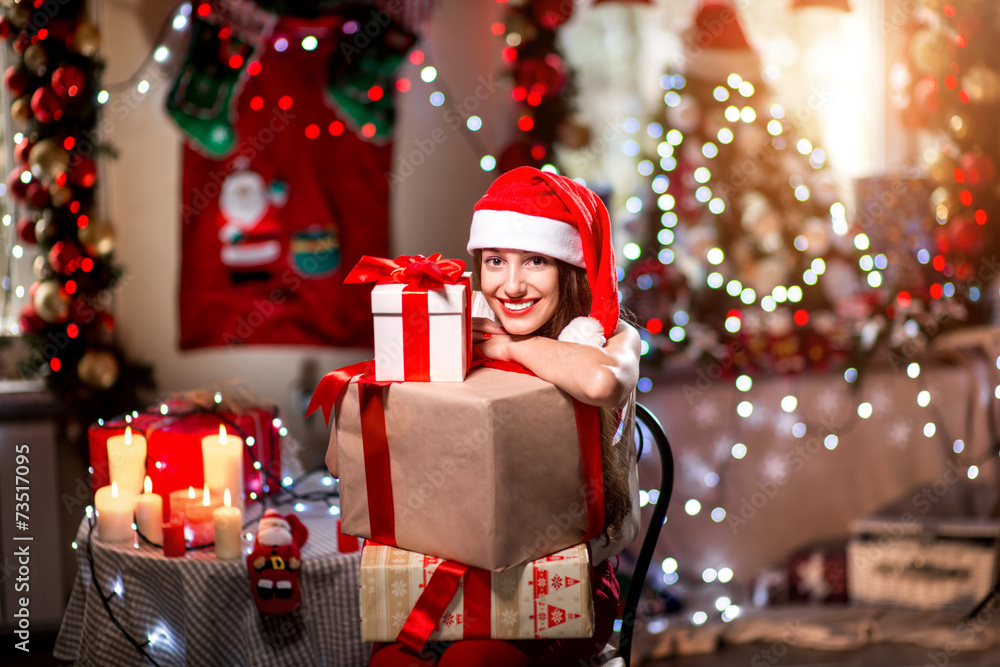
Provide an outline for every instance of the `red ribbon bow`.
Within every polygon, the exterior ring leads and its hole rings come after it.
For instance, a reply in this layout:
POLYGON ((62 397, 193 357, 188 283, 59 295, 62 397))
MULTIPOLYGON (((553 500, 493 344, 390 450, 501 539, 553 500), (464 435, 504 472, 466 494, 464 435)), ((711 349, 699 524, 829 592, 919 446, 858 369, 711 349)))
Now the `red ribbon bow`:
POLYGON ((401 255, 394 260, 364 255, 344 281, 345 284, 354 283, 377 282, 381 284, 388 283, 401 283, 413 288, 434 289, 449 284, 456 284, 461 280, 465 267, 464 261, 452 259, 444 259, 440 253, 434 253, 430 257, 401 255))

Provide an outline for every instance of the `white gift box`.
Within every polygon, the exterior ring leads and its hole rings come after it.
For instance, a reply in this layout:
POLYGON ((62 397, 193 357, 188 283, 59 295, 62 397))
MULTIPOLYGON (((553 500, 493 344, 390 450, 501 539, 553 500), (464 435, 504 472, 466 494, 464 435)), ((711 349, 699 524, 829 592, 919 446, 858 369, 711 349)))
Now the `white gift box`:
MULTIPOLYGON (((426 295, 428 316, 427 321, 429 340, 429 382, 462 382, 468 372, 468 342, 466 338, 467 321, 471 314, 467 311, 466 285, 444 285, 442 289, 428 290, 426 295)), ((372 310, 374 317, 375 376, 377 381, 412 381, 414 368, 406 369, 404 365, 405 350, 404 337, 413 334, 410 328, 423 326, 418 317, 407 323, 403 314, 403 283, 378 284, 372 290, 372 310), (410 377, 405 373, 410 370, 410 377)))

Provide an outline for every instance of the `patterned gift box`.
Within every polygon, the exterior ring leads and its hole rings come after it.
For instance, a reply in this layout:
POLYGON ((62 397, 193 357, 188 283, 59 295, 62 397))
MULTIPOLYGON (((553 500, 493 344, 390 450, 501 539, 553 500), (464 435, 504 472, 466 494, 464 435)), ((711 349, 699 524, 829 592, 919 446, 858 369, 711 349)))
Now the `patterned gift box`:
MULTIPOLYGON (((253 437, 253 445, 245 444, 243 468, 244 490, 248 503, 252 492, 259 495, 280 491, 280 485, 268 483, 265 472, 277 478, 281 476, 280 429, 274 422, 277 415, 276 408, 261 406, 241 410, 239 414, 219 410, 218 415, 197 408, 185 400, 167 401, 167 415, 162 414, 160 405, 153 406, 128 420, 123 416, 92 425, 88 431, 92 491, 96 494, 98 488, 110 484, 107 443, 111 436, 123 434, 128 425, 133 432, 143 434, 147 441, 147 469, 154 492, 164 497, 164 521, 169 518, 169 492, 194 486, 197 490, 205 486, 201 442, 203 437, 218 433, 223 420, 234 423, 249 437, 253 437), (255 469, 255 460, 261 464, 260 470, 255 469)), ((228 425, 227 432, 234 433, 233 427, 228 425)))
MULTIPOLYGON (((462 576, 456 592, 430 635, 431 640, 448 641, 466 639, 543 639, 592 637, 594 630, 594 614, 590 580, 590 566, 586 546, 581 544, 499 573, 471 568, 462 576)), ((362 554, 361 569, 361 601, 362 637, 364 641, 395 641, 438 567, 444 560, 367 541, 362 554)))

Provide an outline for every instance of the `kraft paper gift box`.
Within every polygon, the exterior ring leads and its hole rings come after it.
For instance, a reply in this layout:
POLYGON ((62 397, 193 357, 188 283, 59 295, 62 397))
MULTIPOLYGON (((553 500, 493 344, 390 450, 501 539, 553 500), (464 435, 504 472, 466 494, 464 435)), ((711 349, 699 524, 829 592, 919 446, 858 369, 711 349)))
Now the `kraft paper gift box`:
MULTIPOLYGON (((543 639, 592 637, 594 630, 594 613, 590 580, 590 566, 586 546, 580 544, 500 573, 471 569, 462 576, 456 592, 430 635, 430 640, 447 641, 469 639, 543 639)), ((367 542, 362 553, 360 602, 362 641, 394 642, 442 560, 415 552, 367 542)))
POLYGON ((404 305, 404 292, 413 289, 399 283, 377 284, 372 291, 372 310, 374 318, 374 339, 376 379, 380 381, 427 380, 433 382, 462 382, 468 370, 469 344, 467 331, 470 314, 467 309, 467 284, 442 285, 440 289, 425 289, 427 317, 410 314, 404 305), (421 345, 426 347, 421 353, 413 350, 421 345), (427 355, 422 362, 418 360, 423 354, 427 355))
MULTIPOLYGON (((338 403, 326 464, 340 481, 341 519, 343 532, 488 570, 500 571, 590 539, 603 531, 603 485, 599 439, 581 448, 577 433, 577 408, 569 395, 536 376, 476 366, 462 383, 403 382, 381 387, 352 379, 338 403), (381 448, 375 432, 385 419, 381 448)), ((582 432, 598 437, 595 412, 594 422, 581 428, 582 432)))

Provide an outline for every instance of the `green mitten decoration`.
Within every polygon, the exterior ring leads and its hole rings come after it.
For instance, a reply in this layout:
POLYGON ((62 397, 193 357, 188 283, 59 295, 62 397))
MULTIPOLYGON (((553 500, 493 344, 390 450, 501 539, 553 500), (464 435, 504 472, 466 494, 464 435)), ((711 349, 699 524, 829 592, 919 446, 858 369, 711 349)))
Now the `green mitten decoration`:
MULTIPOLYGON (((386 138, 391 134, 395 118, 394 106, 392 100, 393 75, 417 40, 416 36, 394 23, 389 23, 362 48, 354 45, 354 35, 344 35, 330 64, 330 76, 326 87, 327 99, 331 105, 356 131, 370 122, 375 128, 375 138, 386 138), (376 85, 384 91, 378 99, 371 99, 370 92, 376 85)), ((356 19, 363 26, 367 17, 361 13, 356 18, 347 13, 346 20, 356 19)))
POLYGON ((236 91, 240 86, 248 63, 254 50, 252 46, 236 37, 230 29, 222 31, 225 37, 220 36, 220 28, 196 16, 192 16, 191 39, 184 64, 167 97, 167 111, 194 142, 212 156, 223 157, 233 150, 237 139, 233 125, 235 121, 233 109, 236 91))

